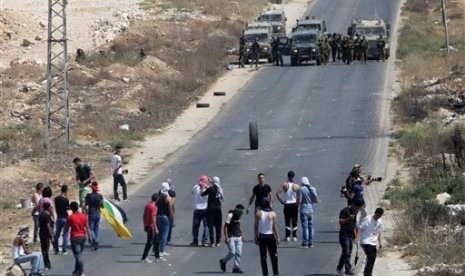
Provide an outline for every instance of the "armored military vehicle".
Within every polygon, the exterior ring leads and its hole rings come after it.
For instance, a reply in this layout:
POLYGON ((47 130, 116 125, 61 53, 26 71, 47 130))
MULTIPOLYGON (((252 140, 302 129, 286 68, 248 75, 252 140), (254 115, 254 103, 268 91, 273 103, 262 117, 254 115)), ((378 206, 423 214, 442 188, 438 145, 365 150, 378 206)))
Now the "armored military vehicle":
POLYGON ((272 38, 271 32, 264 29, 249 29, 244 31, 243 37, 245 41, 246 49, 245 56, 245 60, 247 63, 251 61, 252 57, 252 51, 251 47, 256 38, 260 46, 260 52, 259 59, 267 58, 268 62, 272 62, 272 54, 271 47, 270 43, 272 38))
POLYGON ((286 23, 287 19, 283 10, 268 10, 261 12, 261 13, 258 19, 258 21, 265 22, 269 22, 272 26, 272 36, 275 37, 281 37, 286 35, 286 23))
POLYGON ((321 35, 318 30, 307 30, 303 29, 301 30, 297 30, 292 33, 291 40, 291 47, 290 51, 291 61, 291 66, 295 66, 304 62, 316 61, 314 62, 318 65, 321 65, 321 55, 320 50, 318 46, 318 40, 321 35))
POLYGON ((376 46, 376 42, 379 37, 379 34, 383 36, 386 42, 385 51, 385 58, 387 59, 390 55, 389 37, 390 35, 390 25, 385 23, 380 17, 376 16, 365 16, 353 18, 347 32, 349 36, 352 36, 358 34, 366 37, 368 43, 367 58, 376 59, 378 55, 377 47, 376 46))
POLYGON ((325 20, 321 18, 317 19, 313 17, 311 18, 307 16, 302 19, 296 21, 296 25, 293 27, 292 31, 305 30, 316 30, 322 33, 326 33, 326 27, 325 20))

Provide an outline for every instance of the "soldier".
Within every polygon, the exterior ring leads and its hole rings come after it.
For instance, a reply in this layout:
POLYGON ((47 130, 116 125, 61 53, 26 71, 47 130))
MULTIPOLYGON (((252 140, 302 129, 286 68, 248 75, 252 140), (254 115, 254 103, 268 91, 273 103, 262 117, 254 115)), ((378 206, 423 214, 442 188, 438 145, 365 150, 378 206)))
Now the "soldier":
MULTIPOLYGON (((251 47, 252 55, 252 62, 254 61, 255 61, 256 68, 258 68, 258 64, 260 51, 260 46, 256 37, 255 40, 251 47)), ((253 63, 251 63, 251 66, 249 67, 252 67, 253 63)))
POLYGON ((332 49, 329 43, 328 38, 325 38, 324 40, 325 56, 326 63, 325 64, 328 62, 332 51, 332 49))
POLYGON ((353 58, 354 62, 356 59, 358 62, 360 55, 360 35, 358 34, 357 33, 353 43, 353 58))
POLYGON ((276 38, 272 38, 271 44, 272 58, 272 64, 275 65, 279 65, 278 52, 278 39, 276 38))
POLYGON ((340 47, 340 51, 342 54, 342 61, 344 64, 346 63, 348 58, 347 57, 347 41, 348 41, 346 36, 345 35, 342 39, 340 47))
POLYGON ((367 36, 363 35, 361 40, 360 43, 360 61, 366 64, 367 60, 368 40, 367 42, 366 37, 367 36))
POLYGON ((277 65, 281 64, 279 65, 283 66, 283 56, 282 58, 283 51, 285 47, 285 44, 281 43, 279 37, 275 40, 277 40, 276 44, 277 46, 277 58, 278 58, 276 66, 277 65))
POLYGON ((243 36, 242 35, 240 39, 239 52, 239 58, 238 60, 239 64, 239 68, 245 68, 244 64, 245 52, 246 49, 245 40, 243 36))
POLYGON ((326 64, 325 57, 325 53, 324 55, 325 50, 324 48, 324 44, 321 38, 319 38, 317 44, 317 45, 319 49, 320 56, 321 62, 322 64, 326 64))
POLYGON ((336 62, 336 57, 339 46, 338 44, 337 35, 335 32, 331 37, 330 39, 330 43, 332 55, 332 58, 333 62, 336 62))
POLYGON ((352 37, 348 37, 347 39, 346 46, 346 62, 347 64, 351 64, 352 63, 353 53, 353 39, 352 37))
POLYGON ((377 58, 377 62, 379 62, 380 57, 381 57, 384 63, 385 59, 385 49, 386 43, 385 39, 384 39, 382 34, 380 34, 379 37, 376 42, 377 50, 378 53, 377 58))

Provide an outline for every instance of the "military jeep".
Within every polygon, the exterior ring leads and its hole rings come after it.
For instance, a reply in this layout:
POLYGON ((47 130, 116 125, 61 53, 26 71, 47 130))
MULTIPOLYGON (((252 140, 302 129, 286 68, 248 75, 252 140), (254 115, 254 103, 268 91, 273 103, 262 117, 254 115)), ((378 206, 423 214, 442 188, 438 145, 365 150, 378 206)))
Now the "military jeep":
POLYGON ((380 35, 382 35, 386 42, 385 51, 385 58, 388 59, 390 55, 389 37, 390 35, 390 25, 385 23, 380 17, 376 16, 364 16, 360 17, 353 18, 347 32, 350 37, 357 34, 361 36, 365 36, 368 43, 367 58, 374 59, 378 58, 378 53, 377 49, 376 42, 380 35))
POLYGON ((291 62, 291 66, 295 66, 304 63, 302 62, 307 62, 315 61, 316 65, 321 65, 321 56, 320 49, 318 45, 318 40, 321 36, 319 31, 315 30, 298 30, 293 32, 290 41, 291 45, 290 50, 291 62))
POLYGON ((246 63, 252 62, 252 45, 255 41, 256 38, 260 46, 260 50, 259 59, 267 59, 268 62, 271 63, 273 59, 271 45, 270 46, 271 38, 271 32, 264 29, 249 29, 244 31, 243 38, 245 41, 246 50, 245 55, 245 59, 246 63))
POLYGON ((280 10, 266 10, 268 11, 263 11, 258 18, 258 21, 263 22, 269 22, 272 26, 272 36, 276 38, 277 37, 285 36, 286 34, 286 23, 287 19, 285 16, 284 11, 280 10))

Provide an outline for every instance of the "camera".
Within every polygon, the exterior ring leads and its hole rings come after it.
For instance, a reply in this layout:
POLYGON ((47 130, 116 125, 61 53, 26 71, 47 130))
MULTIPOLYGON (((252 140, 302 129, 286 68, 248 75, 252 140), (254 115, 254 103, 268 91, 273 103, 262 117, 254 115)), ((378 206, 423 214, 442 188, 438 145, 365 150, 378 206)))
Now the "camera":
POLYGON ((378 182, 380 182, 384 179, 381 177, 376 177, 368 176, 367 178, 370 180, 378 182))

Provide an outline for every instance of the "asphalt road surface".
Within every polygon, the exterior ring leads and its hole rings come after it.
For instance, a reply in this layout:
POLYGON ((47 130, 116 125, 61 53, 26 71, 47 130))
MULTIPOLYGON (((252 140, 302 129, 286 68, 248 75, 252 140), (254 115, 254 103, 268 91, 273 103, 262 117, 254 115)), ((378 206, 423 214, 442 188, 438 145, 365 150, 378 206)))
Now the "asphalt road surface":
MULTIPOLYGON (((217 261, 228 252, 225 244, 218 248, 196 248, 186 246, 192 241, 191 228, 193 205, 190 190, 202 173, 221 177, 225 195, 224 213, 238 202, 246 205, 259 172, 264 172, 274 192, 286 178, 287 171, 291 169, 296 172, 296 179, 306 175, 317 189, 322 201, 316 208, 314 219, 315 235, 313 248, 300 250, 298 242, 282 243, 278 246, 280 275, 336 275, 335 269, 340 254, 337 217, 345 202, 339 195, 339 190, 354 162, 364 164, 364 172, 384 176, 387 160, 388 101, 389 91, 385 91, 388 76, 387 63, 369 61, 368 64, 314 66, 282 67, 263 66, 250 82, 222 110, 218 116, 185 147, 179 150, 163 165, 159 174, 155 175, 148 185, 140 188, 128 203, 120 204, 126 211, 130 220, 127 225, 135 237, 129 241, 120 240, 105 222, 101 223, 101 248, 95 252, 86 249, 84 253, 86 275, 223 275, 217 261), (168 263, 139 264, 145 241, 141 218, 144 205, 166 176, 172 178, 177 193, 176 216, 176 226, 173 233, 174 246, 168 247, 168 263), (248 130, 249 121, 258 121, 260 136, 258 151, 249 151, 248 130)), ((394 23, 400 0, 317 0, 309 14, 326 18, 328 31, 345 33, 351 16, 373 15, 375 11, 387 21, 394 23)), ((251 241, 253 237, 253 215, 243 215, 242 222, 247 242, 243 246, 242 267, 248 275, 261 275, 258 247, 251 241)), ((70 255, 52 257, 53 270, 49 271, 48 275, 70 275, 74 266, 74 258, 70 255)), ((282 206, 275 202, 281 238, 284 234, 282 206)), ((233 268, 229 262, 228 272, 233 268)), ((299 227, 299 240, 302 235, 299 227)))

